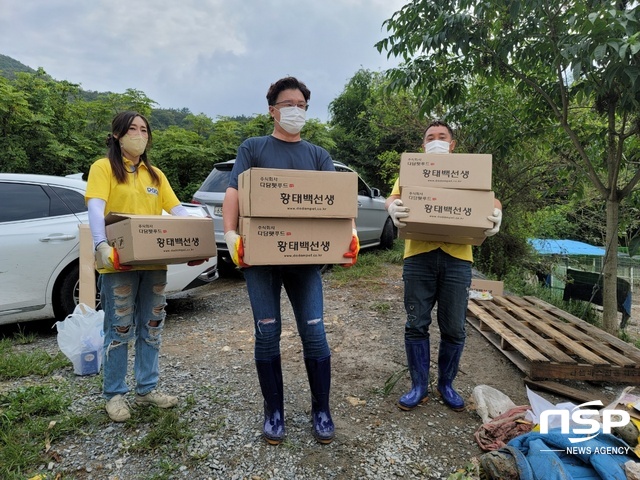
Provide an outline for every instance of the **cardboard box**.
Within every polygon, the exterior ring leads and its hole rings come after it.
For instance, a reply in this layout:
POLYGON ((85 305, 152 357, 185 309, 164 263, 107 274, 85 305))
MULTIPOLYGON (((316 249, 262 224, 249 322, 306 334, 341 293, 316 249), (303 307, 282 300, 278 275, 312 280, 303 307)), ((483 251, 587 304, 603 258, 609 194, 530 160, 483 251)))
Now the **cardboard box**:
POLYGON ((481 292, 486 292, 494 296, 502 296, 504 292, 504 283, 501 281, 496 281, 472 278, 470 289, 481 292))
POLYGON ((191 260, 214 257, 216 253, 216 248, 213 224, 212 218, 194 217, 184 217, 168 215, 141 215, 110 213, 105 217, 107 239, 110 244, 117 249, 121 263, 126 265, 169 264, 186 263, 191 260))
POLYGON ((333 218, 356 218, 358 211, 358 175, 354 172, 337 172, 282 169, 251 168, 241 174, 238 179, 239 213, 240 217, 333 218))
POLYGON ((448 243, 478 246, 482 244, 486 238, 483 233, 482 237, 467 237, 451 235, 439 235, 424 233, 411 233, 406 231, 406 227, 398 230, 398 238, 408 240, 415 240, 439 243, 448 243))
POLYGON ((403 153, 401 156, 399 182, 400 187, 407 186, 424 186, 436 188, 449 188, 491 191, 492 171, 492 154, 437 154, 415 153, 403 153))
POLYGON ((239 233, 243 236, 244 248, 244 261, 249 265, 321 264, 341 264, 350 261, 342 256, 348 251, 352 237, 352 219, 323 219, 244 217, 239 221, 239 233))
POLYGON ((477 245, 481 244, 485 238, 484 231, 493 227, 493 223, 486 218, 494 212, 494 193, 490 191, 447 189, 416 186, 406 186, 401 188, 401 198, 405 206, 409 208, 409 216, 402 221, 408 225, 400 230, 400 238, 405 238, 429 241, 444 241, 450 243, 477 245))

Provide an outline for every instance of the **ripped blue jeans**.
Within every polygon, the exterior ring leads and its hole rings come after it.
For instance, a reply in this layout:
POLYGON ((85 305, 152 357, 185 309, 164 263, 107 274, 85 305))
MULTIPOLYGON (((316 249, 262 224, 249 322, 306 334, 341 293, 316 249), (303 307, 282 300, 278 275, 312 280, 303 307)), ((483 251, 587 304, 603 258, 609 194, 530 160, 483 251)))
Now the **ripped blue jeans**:
POLYGON ((330 353, 323 322, 323 290, 320 270, 317 265, 281 265, 277 266, 254 266, 243 269, 254 318, 255 344, 254 359, 263 361, 270 360, 280 354, 280 341, 282 329, 281 306, 281 290, 283 285, 291 304, 302 343, 304 358, 317 359, 328 357, 330 353))
POLYGON ((164 326, 166 299, 164 292, 166 284, 166 270, 138 270, 99 275, 99 284, 102 307, 104 311, 103 384, 103 396, 108 400, 117 394, 124 395, 129 391, 126 382, 129 343, 133 341, 135 352, 134 368, 136 393, 145 394, 156 388, 159 377, 159 351, 161 344, 161 334, 164 326))

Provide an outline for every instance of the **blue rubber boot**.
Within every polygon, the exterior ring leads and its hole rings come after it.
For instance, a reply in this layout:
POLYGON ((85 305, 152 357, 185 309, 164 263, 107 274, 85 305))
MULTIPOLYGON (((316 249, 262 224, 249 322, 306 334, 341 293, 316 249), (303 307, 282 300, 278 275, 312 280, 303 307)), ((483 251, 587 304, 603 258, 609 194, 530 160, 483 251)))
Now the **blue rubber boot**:
POLYGON ((329 396, 331 380, 331 356, 318 359, 304 359, 308 377, 311 393, 312 408, 311 410, 313 425, 313 435, 319 443, 326 444, 333 442, 335 434, 335 428, 331 416, 329 405, 329 396))
POLYGON ((428 339, 424 340, 405 340, 405 348, 407 357, 408 367, 412 383, 412 387, 410 391, 400 397, 398 403, 398 407, 403 410, 409 411, 428 400, 429 373, 430 359, 430 344, 428 339))
POLYGON ((464 410, 465 404, 463 399, 453 388, 452 383, 458 372, 459 362, 464 348, 464 344, 452 344, 441 340, 439 349, 438 364, 439 376, 437 389, 445 404, 454 411, 460 411, 464 410))
POLYGON ((256 366, 260 385, 264 401, 264 418, 263 433, 266 441, 272 445, 278 445, 283 441, 285 434, 283 389, 283 382, 281 364, 281 357, 278 355, 270 360, 264 361, 256 360, 256 366))

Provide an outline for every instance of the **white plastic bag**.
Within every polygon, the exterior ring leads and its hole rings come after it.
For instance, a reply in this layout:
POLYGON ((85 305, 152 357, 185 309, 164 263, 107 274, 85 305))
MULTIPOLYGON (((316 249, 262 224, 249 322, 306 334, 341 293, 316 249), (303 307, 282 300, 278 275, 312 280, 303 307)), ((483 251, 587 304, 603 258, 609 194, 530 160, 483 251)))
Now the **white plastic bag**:
MULTIPOLYGON (((570 412, 577 407, 573 402, 567 402, 559 403, 555 405, 533 391, 526 387, 527 394, 531 408, 531 410, 528 410, 525 419, 536 425, 539 424, 540 416, 545 410, 566 410, 570 412)), ((561 419, 558 415, 550 417, 549 428, 561 427, 561 419)))
POLYGON ((73 313, 66 317, 64 321, 59 321, 55 323, 58 332, 57 337, 59 348, 73 364, 74 372, 78 375, 89 375, 99 373, 102 361, 103 339, 103 324, 104 312, 95 310, 84 304, 78 304, 73 313))
POLYGON ((476 405, 476 410, 482 419, 483 423, 486 423, 490 421, 494 418, 508 411, 516 406, 508 396, 496 389, 487 385, 477 385, 473 391, 473 395, 476 405))

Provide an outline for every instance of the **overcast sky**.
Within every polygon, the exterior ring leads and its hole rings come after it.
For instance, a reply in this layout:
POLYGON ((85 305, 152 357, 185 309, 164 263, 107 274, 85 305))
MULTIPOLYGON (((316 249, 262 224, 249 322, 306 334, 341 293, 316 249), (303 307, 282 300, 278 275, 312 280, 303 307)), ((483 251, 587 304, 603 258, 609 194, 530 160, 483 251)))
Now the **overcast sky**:
POLYGON ((388 35, 382 23, 405 4, 403 0, 0 0, 0 53, 11 57, 34 69, 41 67, 53 78, 79 84, 85 90, 123 92, 129 87, 142 91, 162 108, 187 108, 195 114, 203 113, 215 120, 218 116, 252 115, 267 112, 266 93, 270 83, 284 76, 293 75, 305 82, 312 92, 308 118, 328 119, 328 104, 343 91, 345 85, 358 69, 384 70, 399 63, 396 59, 386 60, 386 53, 379 54, 373 45, 388 35))

